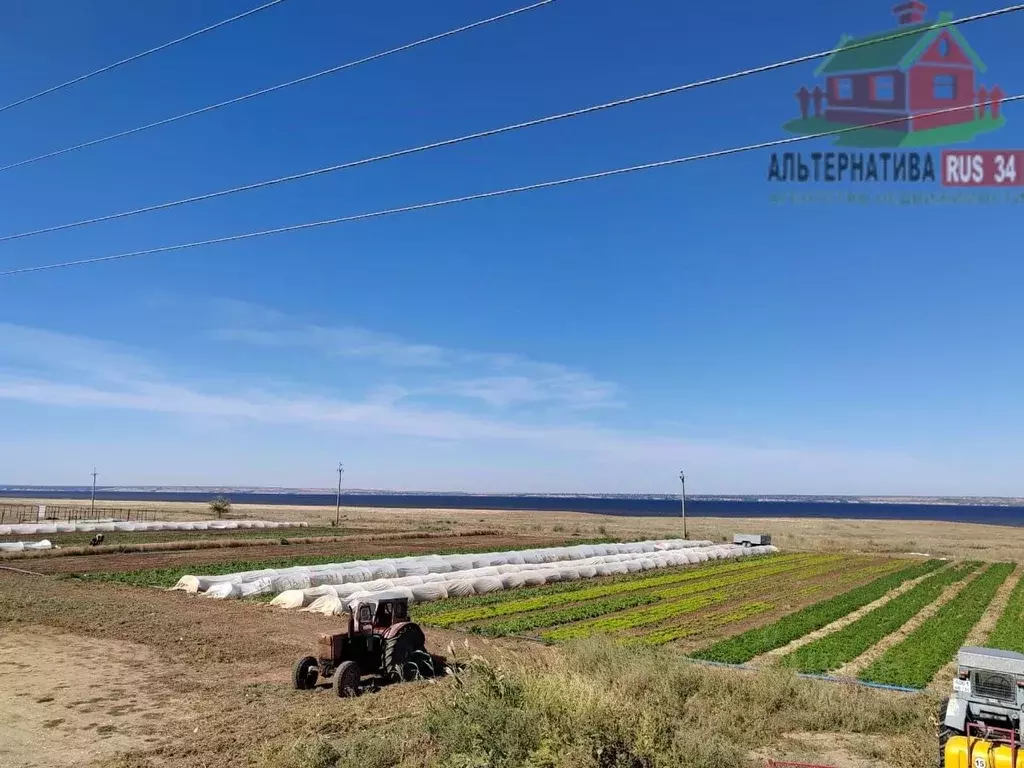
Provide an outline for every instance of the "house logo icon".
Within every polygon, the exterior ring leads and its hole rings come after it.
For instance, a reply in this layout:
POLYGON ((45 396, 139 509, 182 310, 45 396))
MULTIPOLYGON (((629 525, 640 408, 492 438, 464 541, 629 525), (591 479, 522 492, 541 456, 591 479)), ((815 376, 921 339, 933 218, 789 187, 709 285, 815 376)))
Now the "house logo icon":
POLYGON ((909 0, 893 7, 898 23, 897 28, 857 39, 844 35, 835 52, 822 62, 814 74, 825 82, 802 87, 795 93, 801 116, 783 125, 790 133, 809 135, 889 121, 886 125, 841 133, 833 139, 838 146, 866 148, 908 148, 947 145, 970 141, 978 134, 999 129, 1006 123, 1001 108, 1005 92, 996 84, 981 83, 987 68, 961 32, 952 24, 953 14, 945 11, 933 22, 926 21, 927 6, 918 0, 909 0))

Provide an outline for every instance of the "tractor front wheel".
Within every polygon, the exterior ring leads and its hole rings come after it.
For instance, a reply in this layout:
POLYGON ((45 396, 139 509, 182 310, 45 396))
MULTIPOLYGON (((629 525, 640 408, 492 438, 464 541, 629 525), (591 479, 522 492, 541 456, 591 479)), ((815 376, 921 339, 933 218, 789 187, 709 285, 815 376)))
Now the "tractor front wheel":
POLYGON ((316 658, 311 656, 301 658, 294 666, 292 679, 295 690, 309 690, 315 687, 319 676, 318 662, 316 658))
POLYGON ((338 667, 335 673, 333 684, 334 690, 339 697, 353 697, 357 696, 360 682, 360 671, 358 665, 352 661, 344 661, 338 667))

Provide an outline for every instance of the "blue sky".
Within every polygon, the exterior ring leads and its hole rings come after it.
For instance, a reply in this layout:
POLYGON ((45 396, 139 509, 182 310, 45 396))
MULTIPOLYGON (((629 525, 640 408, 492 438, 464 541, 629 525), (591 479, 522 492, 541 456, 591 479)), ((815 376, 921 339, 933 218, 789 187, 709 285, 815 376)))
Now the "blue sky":
MULTIPOLYGON (((0 482, 85 483, 95 462, 107 484, 219 484, 329 486, 336 461, 345 461, 351 486, 424 490, 674 492, 680 466, 697 493, 1024 494, 1021 309, 1020 205, 772 205, 767 152, 756 153, 444 209, 82 268, 22 275, 0 281, 0 482)), ((866 35, 892 26, 888 3, 714 4, 559 0, 529 14, 208 115, 0 174, 0 234, 9 234, 227 188, 597 103, 829 48, 845 33, 866 35)), ((778 138, 797 111, 794 90, 813 81, 813 64, 490 139, 205 203, 0 245, 0 269, 135 250, 473 193, 778 138)), ((0 114, 0 165, 223 100, 516 7, 513 3, 462 0, 345 4, 321 0, 288 0, 277 7, 142 61, 0 114)), ((7 102, 256 5, 242 0, 69 3, 41 0, 9 6, 0 35, 0 102, 7 102)), ((990 67, 983 80, 1013 94, 1024 91, 1019 43, 1024 15, 1013 15, 962 30, 990 67)), ((1017 105, 1008 105, 1009 125, 975 143, 990 148, 1024 148, 1017 105)), ((998 6, 966 0, 930 9, 968 15, 998 6)))

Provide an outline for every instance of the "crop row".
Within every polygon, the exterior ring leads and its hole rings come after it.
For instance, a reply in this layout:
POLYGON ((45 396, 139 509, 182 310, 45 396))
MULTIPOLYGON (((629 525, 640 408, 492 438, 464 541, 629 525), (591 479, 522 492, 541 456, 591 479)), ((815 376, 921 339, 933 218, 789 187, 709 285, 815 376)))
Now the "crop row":
POLYGON ((915 564, 896 572, 885 575, 873 581, 795 612, 766 627, 757 628, 714 644, 693 654, 694 658, 731 663, 743 663, 759 655, 784 646, 810 632, 815 631, 882 597, 891 590, 907 581, 932 572, 944 564, 942 560, 932 560, 915 564))
POLYGON ((527 614, 472 627, 469 631, 492 636, 505 636, 580 621, 659 602, 659 598, 648 594, 641 594, 586 602, 555 610, 527 614))
MULTIPOLYGON (((677 588, 686 589, 704 583, 708 576, 720 575, 723 571, 702 568, 686 572, 670 574, 608 584, 604 583, 594 585, 590 583, 572 582, 576 589, 551 592, 542 591, 532 597, 450 610, 439 614, 417 614, 417 619, 432 626, 445 627, 560 606, 582 601, 609 597, 658 587, 683 585, 677 588)), ((733 568, 723 579, 745 579, 750 574, 759 574, 767 570, 774 572, 779 569, 798 567, 812 559, 807 557, 791 556, 772 557, 769 561, 760 560, 755 563, 744 562, 745 568, 733 568)))
POLYGON ((860 655, 883 638, 895 631, 923 609, 935 601, 946 587, 961 580, 977 568, 976 563, 942 570, 929 577, 905 593, 876 608, 842 629, 803 646, 785 657, 784 664, 807 673, 822 673, 836 669, 860 655))
POLYGON ((960 592, 900 643, 891 648, 863 671, 859 676, 862 680, 916 688, 924 688, 939 670, 951 660, 973 627, 981 618, 998 589, 1014 569, 1014 564, 995 564, 963 588, 960 592))
POLYGON ((653 631, 630 639, 627 644, 635 645, 658 646, 752 617, 773 610, 776 606, 775 602, 755 601, 746 604, 730 612, 704 617, 699 619, 653 631))
POLYGON ((544 641, 559 642, 586 637, 596 634, 605 634, 660 623, 666 619, 689 614, 702 609, 725 602, 734 596, 731 590, 721 590, 717 592, 704 593, 680 600, 662 601, 651 607, 622 613, 569 625, 541 634, 544 641))
MULTIPOLYGON (((777 562, 804 561, 813 556, 806 554, 787 554, 758 556, 738 561, 721 561, 695 567, 681 566, 652 576, 648 571, 623 575, 600 577, 600 587, 629 584, 631 590, 637 590, 705 578, 709 575, 744 571, 764 565, 766 561, 777 562)), ((486 606, 516 602, 536 597, 567 593, 575 593, 596 588, 593 581, 561 582, 550 585, 524 587, 506 591, 473 596, 451 598, 417 607, 416 619, 421 620, 434 616, 486 606)))
POLYGON ((986 641, 987 646, 1022 653, 1024 653, 1024 578, 1020 578, 1011 594, 1006 606, 996 625, 986 641))
MULTIPOLYGON (((777 573, 762 572, 751 578, 741 579, 734 576, 732 582, 724 583, 726 579, 720 579, 713 589, 707 589, 704 582, 656 592, 663 599, 655 605, 610 616, 582 622, 544 633, 543 639, 551 641, 564 641, 597 634, 604 634, 657 625, 669 619, 674 619, 751 594, 763 594, 766 590, 778 588, 777 573)), ((839 556, 832 559, 827 566, 820 565, 813 568, 801 567, 798 572, 801 579, 809 578, 835 570, 835 561, 845 559, 839 556)), ((798 571, 791 566, 787 570, 798 571)))
MULTIPOLYGON (((719 592, 716 601, 745 593, 785 573, 798 574, 800 578, 808 578, 835 570, 837 560, 844 560, 843 556, 809 558, 801 562, 769 562, 765 567, 743 573, 725 575, 714 579, 692 580, 686 584, 631 594, 631 598, 641 598, 632 606, 615 607, 615 600, 602 600, 579 603, 568 607, 530 612, 502 621, 489 621, 473 627, 471 631, 493 635, 504 635, 594 618, 626 608, 665 602, 672 602, 672 613, 679 609, 681 599, 717 590, 740 587, 742 591, 719 592), (752 585, 746 589, 741 588, 747 584, 752 585)), ((661 615, 656 611, 651 615, 661 615)))

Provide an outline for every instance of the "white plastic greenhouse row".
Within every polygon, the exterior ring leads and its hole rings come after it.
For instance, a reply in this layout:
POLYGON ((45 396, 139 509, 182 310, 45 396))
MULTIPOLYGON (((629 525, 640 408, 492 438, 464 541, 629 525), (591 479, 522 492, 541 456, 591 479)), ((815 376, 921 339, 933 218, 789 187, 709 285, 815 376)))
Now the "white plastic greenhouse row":
POLYGON ((52 543, 46 539, 41 541, 25 542, 0 542, 0 552, 16 552, 52 549, 52 543))
POLYGON ((650 553, 688 548, 711 547, 711 541, 690 541, 680 539, 618 544, 582 545, 474 554, 428 555, 294 567, 282 569, 267 569, 212 576, 183 576, 173 588, 192 593, 205 593, 217 586, 217 591, 210 596, 223 597, 243 596, 240 590, 232 590, 229 586, 261 582, 261 592, 244 594, 275 594, 292 589, 418 576, 434 573, 447 573, 493 566, 535 564, 581 560, 598 556, 650 553))
POLYGON ((282 592, 270 604, 328 615, 336 615, 352 609, 357 601, 404 597, 412 604, 546 584, 637 572, 702 562, 711 559, 729 559, 778 552, 777 548, 770 546, 747 547, 729 545, 721 547, 673 551, 657 554, 625 554, 543 565, 510 565, 479 569, 459 574, 439 574, 358 584, 332 585, 282 592), (422 580, 420 584, 411 583, 413 579, 422 580))
POLYGON ((257 529, 270 529, 308 527, 308 522, 284 522, 253 520, 213 520, 180 522, 182 521, 153 521, 143 522, 82 520, 38 523, 25 523, 0 525, 0 536, 15 535, 31 535, 80 532, 136 532, 171 531, 257 529))
POLYGON ((210 597, 245 597, 255 594, 277 594, 290 590, 324 586, 418 577, 432 573, 448 573, 492 566, 536 564, 572 561, 612 555, 647 554, 685 549, 689 550, 713 547, 711 542, 691 542, 680 539, 622 544, 604 544, 457 555, 418 555, 409 557, 362 560, 285 568, 270 568, 217 575, 184 575, 173 588, 191 593, 210 593, 210 597))

